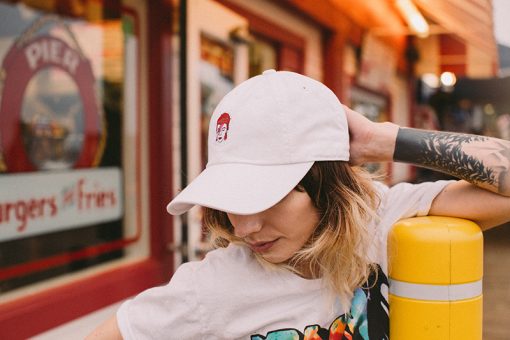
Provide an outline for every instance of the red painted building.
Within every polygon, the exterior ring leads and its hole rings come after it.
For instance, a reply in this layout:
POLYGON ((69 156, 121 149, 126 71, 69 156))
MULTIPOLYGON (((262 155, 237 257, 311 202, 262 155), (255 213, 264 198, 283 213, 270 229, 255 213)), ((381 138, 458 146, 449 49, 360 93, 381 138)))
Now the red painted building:
MULTIPOLYGON (((405 14, 391 1, 292 0, 276 1, 208 0, 168 1, 104 0, 0 1, 0 218, 0 339, 25 338, 58 327, 127 298, 147 288, 167 282, 180 262, 199 258, 208 248, 200 226, 200 212, 197 208, 181 219, 166 214, 165 206, 172 196, 202 169, 207 159, 204 143, 208 118, 221 96, 244 79, 270 68, 300 72, 326 83, 345 102, 376 121, 391 120, 402 125, 417 125, 415 87, 419 78, 426 73, 438 76, 447 70, 459 77, 493 77, 497 66, 496 47, 492 31, 491 0, 413 1, 430 25, 428 36, 420 39, 408 25, 405 14)), ((413 171, 409 166, 372 165, 388 174, 388 183, 412 179, 413 171)))

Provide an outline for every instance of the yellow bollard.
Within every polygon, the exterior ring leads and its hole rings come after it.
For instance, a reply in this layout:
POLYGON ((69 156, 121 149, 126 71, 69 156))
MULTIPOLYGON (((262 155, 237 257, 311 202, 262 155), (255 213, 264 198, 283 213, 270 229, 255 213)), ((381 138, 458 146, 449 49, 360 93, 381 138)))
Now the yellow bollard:
POLYGON ((449 340, 473 340, 482 339, 482 287, 483 265, 483 236, 478 226, 473 222, 456 218, 430 216, 405 219, 395 224, 388 235, 388 259, 390 282, 390 339, 395 340, 428 340, 432 339, 449 340))

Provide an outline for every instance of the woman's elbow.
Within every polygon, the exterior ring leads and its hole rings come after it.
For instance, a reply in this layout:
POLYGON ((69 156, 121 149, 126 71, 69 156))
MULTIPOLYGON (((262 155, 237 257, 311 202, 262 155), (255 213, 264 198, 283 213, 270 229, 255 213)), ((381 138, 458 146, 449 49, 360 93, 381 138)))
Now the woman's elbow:
POLYGON ((123 339, 119 329, 117 321, 116 316, 113 316, 98 327, 90 334, 86 338, 86 340, 100 340, 98 339, 107 340, 121 340, 123 339))

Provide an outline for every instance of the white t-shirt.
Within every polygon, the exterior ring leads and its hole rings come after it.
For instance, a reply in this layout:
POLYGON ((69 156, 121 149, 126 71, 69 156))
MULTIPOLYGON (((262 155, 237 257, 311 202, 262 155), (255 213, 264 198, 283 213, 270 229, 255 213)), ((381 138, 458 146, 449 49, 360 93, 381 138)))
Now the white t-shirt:
POLYGON ((117 313, 118 324, 124 339, 250 339, 255 340, 268 339, 318 339, 341 338, 345 334, 350 334, 352 339, 389 339, 386 245, 387 232, 394 223, 400 219, 409 217, 427 215, 432 201, 449 181, 415 184, 402 183, 390 188, 376 184, 382 200, 379 209, 380 222, 373 226, 378 244, 377 249, 373 249, 372 255, 380 268, 378 282, 369 289, 356 289, 349 314, 344 314, 342 306, 324 286, 321 279, 307 280, 287 271, 268 270, 261 266, 248 247, 232 244, 225 248, 215 250, 207 254, 204 260, 182 264, 167 285, 150 289, 123 303, 117 313))

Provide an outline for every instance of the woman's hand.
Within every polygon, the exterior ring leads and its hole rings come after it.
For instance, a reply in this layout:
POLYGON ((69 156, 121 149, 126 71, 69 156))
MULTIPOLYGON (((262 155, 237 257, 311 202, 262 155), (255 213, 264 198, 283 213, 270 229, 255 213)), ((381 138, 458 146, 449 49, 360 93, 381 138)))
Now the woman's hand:
POLYGON ((392 161, 395 146, 395 142, 398 131, 398 125, 389 122, 381 123, 376 123, 369 120, 359 113, 345 106, 344 107, 347 119, 350 137, 350 163, 354 165, 359 165, 370 162, 377 162, 392 161))

